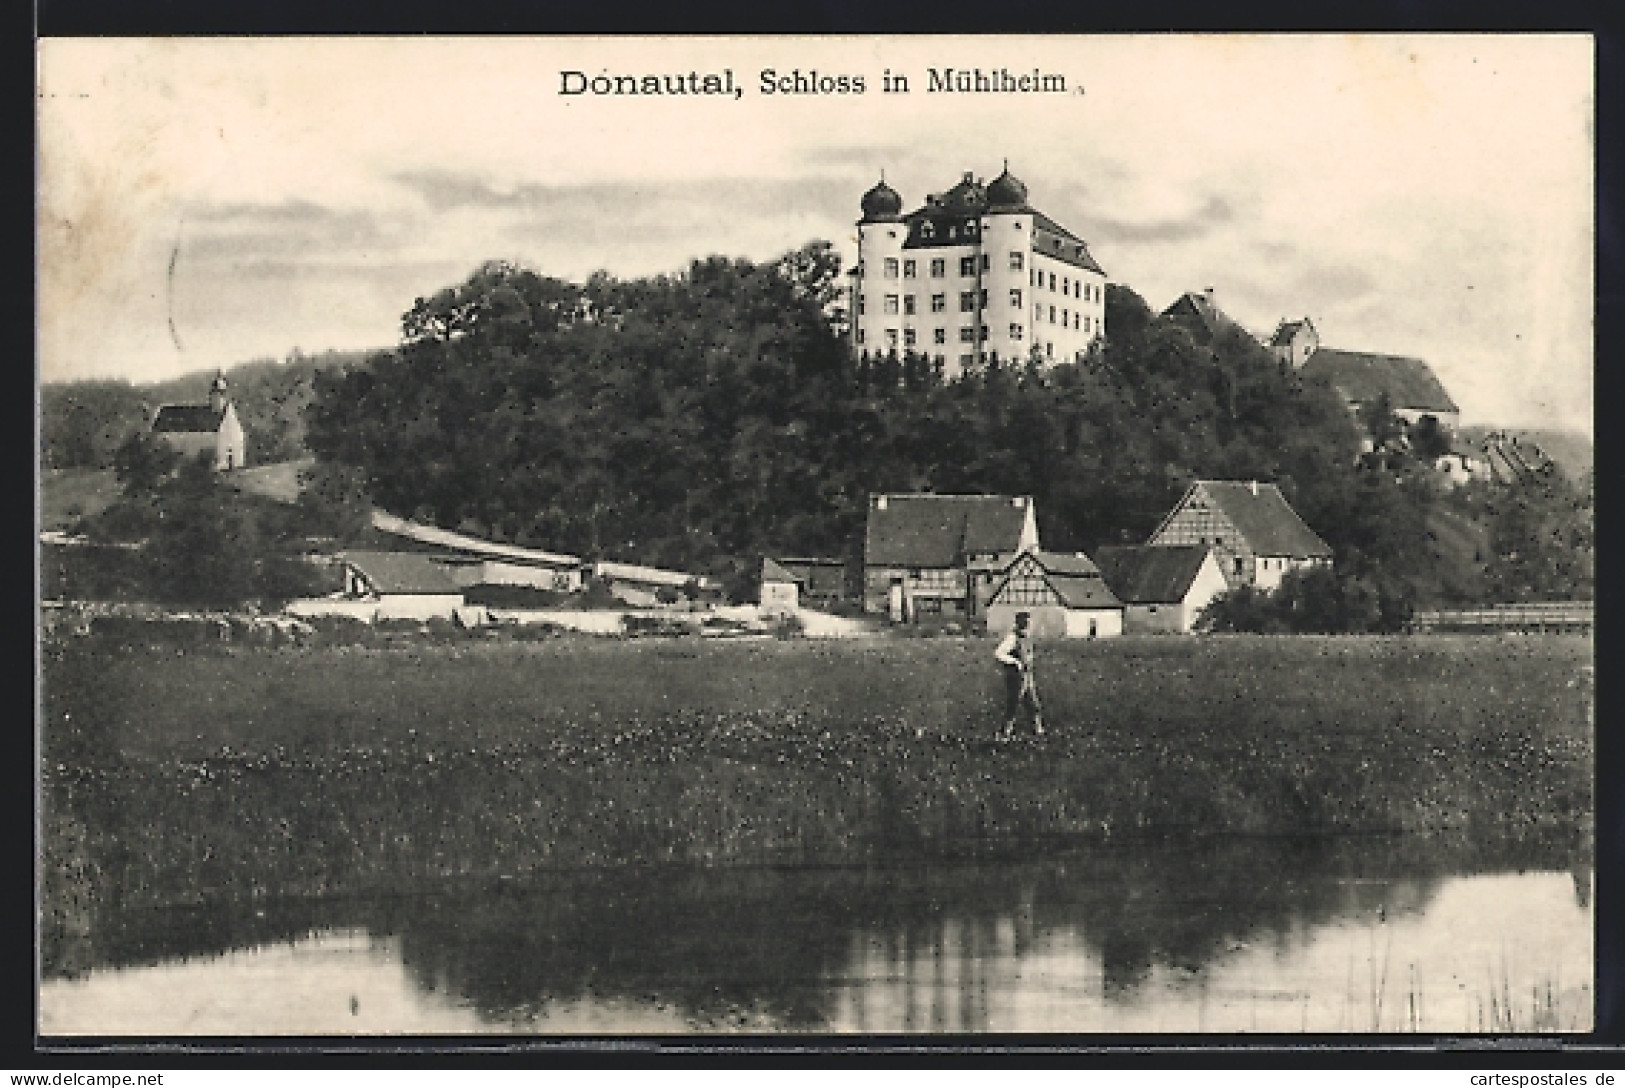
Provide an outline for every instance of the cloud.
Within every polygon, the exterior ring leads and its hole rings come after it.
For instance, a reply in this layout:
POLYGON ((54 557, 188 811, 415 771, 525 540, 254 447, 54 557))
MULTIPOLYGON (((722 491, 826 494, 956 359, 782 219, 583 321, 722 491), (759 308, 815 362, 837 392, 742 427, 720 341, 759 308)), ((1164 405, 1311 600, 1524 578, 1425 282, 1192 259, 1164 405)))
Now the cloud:
POLYGON ((1238 216, 1232 200, 1217 194, 1209 194, 1198 208, 1186 215, 1145 220, 1122 219, 1098 214, 1086 215, 1081 222, 1089 239, 1112 243, 1127 243, 1148 244, 1193 242, 1216 233, 1235 221, 1238 216))

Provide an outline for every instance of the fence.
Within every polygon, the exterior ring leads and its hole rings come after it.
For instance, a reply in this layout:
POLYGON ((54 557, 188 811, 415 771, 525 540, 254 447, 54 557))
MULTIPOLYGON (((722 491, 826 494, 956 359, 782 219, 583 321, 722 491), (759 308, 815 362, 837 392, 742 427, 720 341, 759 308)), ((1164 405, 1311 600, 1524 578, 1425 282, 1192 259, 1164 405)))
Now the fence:
POLYGON ((1410 629, 1419 632, 1450 631, 1486 631, 1589 632, 1594 628, 1594 604, 1590 602, 1541 602, 1533 603, 1491 605, 1482 608, 1422 611, 1415 613, 1410 622, 1410 629))

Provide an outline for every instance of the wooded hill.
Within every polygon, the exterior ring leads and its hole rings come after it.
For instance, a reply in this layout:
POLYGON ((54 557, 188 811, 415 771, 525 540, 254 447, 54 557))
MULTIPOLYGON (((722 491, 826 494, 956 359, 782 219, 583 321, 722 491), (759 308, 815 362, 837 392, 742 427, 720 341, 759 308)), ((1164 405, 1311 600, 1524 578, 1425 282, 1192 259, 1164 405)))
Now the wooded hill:
MULTIPOLYGON (((709 257, 675 275, 620 281, 602 273, 579 285, 496 261, 408 310, 400 347, 363 358, 339 352, 232 368, 227 381, 250 439, 250 465, 315 453, 327 491, 317 507, 354 507, 358 484, 385 510, 497 540, 721 575, 741 593, 763 555, 859 556, 869 493, 887 490, 1032 494, 1046 548, 1092 551, 1103 544, 1143 542, 1194 478, 1271 480, 1336 552, 1337 599, 1364 603, 1337 622, 1354 629, 1395 626, 1411 608, 1485 601, 1589 597, 1593 565, 1591 480, 1569 481, 1559 473, 1517 486, 1475 484, 1449 493, 1429 464, 1398 444, 1362 458, 1359 430, 1396 433, 1394 420, 1353 420, 1332 388, 1283 364, 1238 328, 1202 345, 1124 286, 1107 287, 1107 339, 1081 362, 1044 367, 1000 359, 946 382, 921 355, 853 358, 841 328, 838 255, 822 241, 764 263, 709 257)), ((46 465, 104 465, 155 403, 204 399, 210 374, 202 373, 160 387, 88 382, 43 390, 46 465)))
MULTIPOLYGON (((113 464, 113 453, 134 431, 148 427, 159 404, 206 402, 215 370, 192 372, 161 383, 135 385, 123 380, 97 380, 42 384, 40 427, 42 466, 47 469, 105 469, 113 464)), ((313 396, 315 372, 325 369, 340 369, 363 362, 368 352, 328 351, 311 356, 294 351, 283 362, 268 357, 224 368, 230 396, 247 436, 249 465, 260 465, 304 456, 304 413, 313 396)))

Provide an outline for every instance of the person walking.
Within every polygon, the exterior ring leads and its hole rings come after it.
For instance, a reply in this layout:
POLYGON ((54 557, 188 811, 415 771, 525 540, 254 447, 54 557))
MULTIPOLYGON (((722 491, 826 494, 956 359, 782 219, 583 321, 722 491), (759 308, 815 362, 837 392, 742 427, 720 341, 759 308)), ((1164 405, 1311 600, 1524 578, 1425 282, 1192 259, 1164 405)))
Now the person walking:
POLYGON ((1006 693, 1006 720, 999 738, 1002 742, 1013 738, 1017 721, 1024 706, 1030 712, 1035 735, 1044 735, 1042 709, 1034 679, 1032 638, 1029 629, 1030 613, 1020 611, 1015 615, 1012 628, 1000 642, 994 655, 1004 670, 1006 693))

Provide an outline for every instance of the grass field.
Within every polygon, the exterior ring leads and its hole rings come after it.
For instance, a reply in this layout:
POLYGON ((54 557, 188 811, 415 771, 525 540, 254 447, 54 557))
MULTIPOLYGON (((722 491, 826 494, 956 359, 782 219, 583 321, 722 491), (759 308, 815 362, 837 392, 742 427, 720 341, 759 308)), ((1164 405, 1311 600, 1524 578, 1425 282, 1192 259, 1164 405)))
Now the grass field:
POLYGON ((114 473, 111 469, 42 469, 40 479, 40 527, 44 530, 59 530, 68 528, 81 518, 98 514, 119 497, 120 488, 114 473))
POLYGON ((1592 773, 1591 644, 1582 638, 1283 638, 1133 639, 1041 647, 1040 676, 1051 734, 1007 745, 990 744, 1002 698, 989 642, 959 639, 725 643, 671 640, 428 645, 391 649, 60 652, 46 661, 47 856, 55 870, 96 873, 128 894, 183 895, 219 890, 322 892, 424 876, 516 874, 550 867, 645 862, 846 862, 878 848, 927 854, 1055 835, 1108 837, 1189 830, 1273 834, 1446 831, 1486 836, 1589 829, 1592 773))

